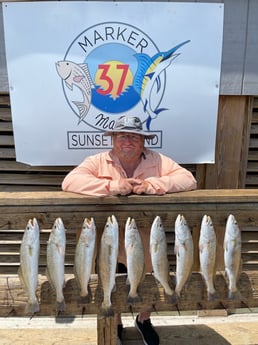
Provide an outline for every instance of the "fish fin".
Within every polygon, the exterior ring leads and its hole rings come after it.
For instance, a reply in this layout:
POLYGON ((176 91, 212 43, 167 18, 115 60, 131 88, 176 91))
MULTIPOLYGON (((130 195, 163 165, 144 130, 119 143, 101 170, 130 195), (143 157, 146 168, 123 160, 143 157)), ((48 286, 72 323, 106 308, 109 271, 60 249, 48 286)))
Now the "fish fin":
POLYGON ((79 65, 83 70, 91 86, 91 88, 95 88, 95 86, 93 82, 89 71, 88 66, 87 64, 79 64, 79 65))
POLYGON ((132 243, 130 244, 126 247, 127 255, 129 254, 130 256, 134 248, 133 244, 132 243))
POLYGON ((218 296, 216 291, 214 292, 208 292, 208 296, 206 297, 208 297, 208 301, 211 302, 213 302, 217 300, 218 296))
POLYGON ((81 75, 82 76, 77 75, 79 76, 75 76, 73 79, 74 82, 79 83, 85 78, 85 77, 81 75))
POLYGON ((66 307, 65 302, 64 300, 60 301, 62 302, 56 301, 56 309, 57 313, 59 313, 65 311, 66 307))
POLYGON ((64 256, 65 254, 65 248, 61 245, 56 244, 57 250, 60 255, 64 256))
POLYGON ((146 127, 149 131, 150 130, 150 126, 152 119, 150 115, 149 115, 146 121, 146 127))
POLYGON ((33 254, 33 246, 29 245, 28 248, 29 257, 30 256, 34 255, 33 254))
POLYGON ((79 123, 80 125, 80 123, 86 116, 89 110, 89 107, 86 106, 84 102, 80 102, 74 101, 73 102, 77 107, 79 111, 80 116, 79 121, 78 125, 79 123))
POLYGON ((74 270, 73 270, 76 283, 77 283, 79 289, 81 289, 81 286, 79 276, 78 276, 76 268, 74 266, 74 270))
POLYGON ((25 309, 25 313, 28 315, 32 315, 40 311, 39 303, 37 299, 35 299, 35 300, 31 302, 30 300, 26 305, 25 309))
POLYGON ((161 112, 169 109, 167 108, 159 108, 157 109, 153 112, 157 115, 161 112))
POLYGON ((229 291, 228 294, 228 299, 231 300, 240 300, 242 299, 241 294, 239 290, 235 291, 229 291))
POLYGON ((73 89, 73 85, 68 83, 69 82, 65 82, 65 83, 69 90, 70 88, 71 92, 73 89))
POLYGON ((146 270, 145 265, 144 267, 141 278, 140 282, 143 282, 145 280, 146 270))
POLYGON ((113 306, 106 306, 102 304, 101 308, 100 309, 100 315, 104 317, 111 317, 115 315, 114 311, 112 307, 113 306))
POLYGON ((147 108, 148 102, 148 101, 146 98, 143 108, 143 109, 145 113, 147 108))
POLYGON ((126 285, 130 285, 129 277, 127 275, 126 281, 126 285))
POLYGON ((55 290, 54 284, 51 278, 51 275, 49 273, 48 268, 46 268, 46 276, 49 283, 52 289, 55 290))
POLYGON ((18 269, 18 275, 22 285, 25 286, 25 284, 23 276, 22 268, 20 266, 18 269))
POLYGON ((160 91, 161 87, 161 79, 159 75, 156 77, 155 83, 156 85, 156 93, 158 93, 160 91))
POLYGON ((142 302, 142 297, 137 294, 137 295, 133 297, 128 295, 127 299, 127 303, 129 304, 138 303, 142 302))
POLYGON ((167 300, 168 303, 171 304, 176 304, 178 301, 178 297, 176 293, 174 293, 171 295, 166 294, 167 300))
POLYGON ((78 304, 81 304, 79 305, 84 304, 82 305, 86 304, 89 304, 91 300, 91 298, 89 294, 85 296, 80 296, 78 300, 78 304))
POLYGON ((150 72, 152 73, 145 74, 145 78, 146 77, 151 80, 154 74, 154 72, 150 72))

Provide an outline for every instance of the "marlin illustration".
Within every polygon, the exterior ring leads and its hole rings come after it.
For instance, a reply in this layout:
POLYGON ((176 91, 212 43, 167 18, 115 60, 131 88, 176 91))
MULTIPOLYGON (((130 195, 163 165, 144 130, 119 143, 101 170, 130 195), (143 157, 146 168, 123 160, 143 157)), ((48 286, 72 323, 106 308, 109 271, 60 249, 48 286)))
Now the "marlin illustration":
POLYGON ((140 96, 142 101, 143 105, 144 112, 146 112, 148 116, 146 123, 147 130, 149 130, 152 119, 156 118, 161 111, 168 110, 165 108, 158 108, 159 103, 160 103, 163 96, 164 90, 165 85, 162 84, 160 76, 176 57, 180 55, 179 53, 175 54, 178 49, 184 45, 190 42, 190 39, 181 43, 169 50, 165 52, 160 52, 151 57, 146 54, 138 53, 134 55, 138 62, 138 67, 137 71, 135 75, 133 86, 140 96), (159 102, 156 102, 157 105, 153 107, 151 103, 153 96, 155 96, 155 99, 159 99, 159 102))
POLYGON ((90 108, 92 94, 91 89, 95 87, 90 75, 87 64, 77 64, 71 61, 67 61, 63 60, 56 63, 56 68, 59 75, 69 89, 73 91, 73 86, 77 87, 82 91, 83 97, 83 101, 72 101, 77 107, 79 111, 79 124, 86 116, 90 108))

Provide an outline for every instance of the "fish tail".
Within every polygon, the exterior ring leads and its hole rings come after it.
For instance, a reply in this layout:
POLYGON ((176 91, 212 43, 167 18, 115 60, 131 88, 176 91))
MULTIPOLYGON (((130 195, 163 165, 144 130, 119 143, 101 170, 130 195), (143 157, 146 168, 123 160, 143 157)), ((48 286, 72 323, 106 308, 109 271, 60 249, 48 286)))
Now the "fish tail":
POLYGON ((65 302, 63 299, 60 303, 60 301, 56 301, 56 310, 58 313, 61 312, 65 311, 66 307, 65 302))
POLYGON ((229 291, 228 294, 228 299, 231 300, 241 300, 241 294, 238 290, 236 291, 229 291))
POLYGON ((217 298, 217 293, 215 292, 208 292, 208 301, 210 302, 214 302, 217 298))
POLYGON ((128 295, 127 300, 128 303, 130 304, 142 302, 142 300, 141 295, 140 297, 137 293, 137 295, 133 297, 133 296, 128 295))
POLYGON ((179 296, 180 295, 178 295, 175 293, 174 293, 171 295, 166 294, 167 298, 167 302, 170 304, 177 304, 179 296))
POLYGON ((86 116, 89 110, 89 108, 84 102, 80 102, 74 101, 73 102, 77 107, 79 111, 80 118, 79 119, 79 123, 77 124, 81 124, 80 123, 86 116))
POLYGON ((90 303, 90 299, 91 300, 89 295, 85 295, 87 296, 80 296, 78 302, 80 304, 86 304, 90 303))
POLYGON ((169 109, 167 108, 159 108, 157 109, 153 112, 157 115, 156 116, 161 112, 169 109))
POLYGON ((28 315, 34 315, 32 314, 36 313, 40 311, 39 303, 37 299, 32 300, 34 301, 29 301, 26 305, 25 309, 25 313, 28 315))
POLYGON ((113 306, 107 306, 102 304, 101 308, 100 309, 100 315, 104 317, 111 317, 115 315, 114 311, 112 307, 113 306))

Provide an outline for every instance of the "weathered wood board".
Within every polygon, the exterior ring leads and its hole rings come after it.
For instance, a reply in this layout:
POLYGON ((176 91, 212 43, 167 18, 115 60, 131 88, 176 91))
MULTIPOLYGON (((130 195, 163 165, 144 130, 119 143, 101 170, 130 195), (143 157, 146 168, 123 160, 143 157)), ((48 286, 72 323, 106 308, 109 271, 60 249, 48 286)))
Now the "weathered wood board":
MULTIPOLYGON (((206 310, 215 309, 223 309, 227 310, 239 308, 253 308, 258 307, 258 276, 256 272, 248 272, 241 272, 238 283, 239 291, 241 295, 241 299, 231 300, 228 299, 228 294, 227 279, 223 273, 217 273, 215 279, 216 299, 208 302, 205 284, 199 273, 193 272, 186 287, 183 291, 181 296, 176 303, 170 304, 161 285, 157 282, 152 274, 146 274, 144 281, 139 285, 139 294, 142 298, 142 302, 131 304, 127 304, 127 297, 129 288, 126 284, 126 274, 117 274, 116 279, 116 289, 112 294, 112 304, 115 313, 135 313, 148 310, 153 312, 157 311, 169 311, 173 312, 188 311, 206 310)), ((55 295, 48 282, 46 276, 40 274, 37 295, 40 302, 40 312, 36 315, 41 316, 55 315, 58 317, 87 314, 99 314, 101 303, 103 299, 103 293, 97 274, 92 274, 89 287, 91 298, 90 304, 79 305, 79 290, 73 275, 66 275, 66 285, 64 289, 64 295, 66 303, 66 310, 58 315, 56 315, 55 295)), ((17 276, 13 275, 11 276, 0 276, 0 317, 7 316, 29 316, 25 314, 25 306, 28 298, 17 276)), ((171 274, 170 284, 173 289, 174 285, 174 274, 171 274)))

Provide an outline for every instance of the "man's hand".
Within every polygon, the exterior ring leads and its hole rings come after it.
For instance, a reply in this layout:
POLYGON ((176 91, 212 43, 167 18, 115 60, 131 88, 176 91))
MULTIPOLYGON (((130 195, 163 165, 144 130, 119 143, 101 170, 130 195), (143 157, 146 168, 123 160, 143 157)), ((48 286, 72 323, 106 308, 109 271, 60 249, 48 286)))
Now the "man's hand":
MULTIPOLYGON (((140 179, 128 178, 124 178, 126 179, 120 179, 119 182, 119 194, 122 195, 127 195, 133 192, 134 192, 134 187, 141 184, 143 181, 140 179)), ((139 194, 141 194, 140 192, 139 194)))
POLYGON ((133 193, 138 194, 148 194, 147 191, 148 191, 149 183, 146 181, 143 180, 139 183, 134 185, 133 188, 133 193))

